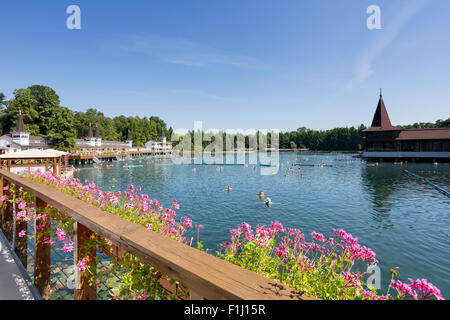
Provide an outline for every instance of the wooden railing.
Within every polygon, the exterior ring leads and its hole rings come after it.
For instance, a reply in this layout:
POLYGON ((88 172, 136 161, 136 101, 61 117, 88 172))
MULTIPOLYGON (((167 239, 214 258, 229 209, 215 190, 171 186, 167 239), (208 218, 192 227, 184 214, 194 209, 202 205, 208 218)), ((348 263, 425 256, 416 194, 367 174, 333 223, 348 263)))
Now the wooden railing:
MULTIPOLYGON (((249 300, 282 299, 311 300, 299 292, 280 283, 225 261, 219 258, 168 238, 139 225, 102 210, 78 199, 60 192, 47 186, 0 169, 0 197, 3 193, 3 185, 10 182, 35 196, 37 208, 44 209, 50 205, 60 212, 72 218, 75 222, 74 261, 79 256, 85 256, 86 252, 81 252, 84 242, 95 236, 99 236, 109 240, 116 247, 132 254, 141 259, 143 263, 149 264, 170 278, 179 282, 189 289, 191 299, 220 299, 233 300, 242 299, 249 300)), ((35 259, 34 276, 34 283, 44 299, 48 299, 50 294, 50 269, 51 261, 50 246, 41 235, 51 226, 47 223, 36 235, 34 254, 35 259)), ((75 288, 75 299, 96 299, 96 288, 88 285, 89 275, 81 274, 78 280, 78 288, 75 288)), ((0 208, 1 220, 1 227, 10 242, 12 238, 13 214, 5 200, 0 208)), ((26 237, 20 238, 16 237, 15 250, 26 268, 27 258, 26 251, 27 247, 26 237)), ((25 225, 20 225, 15 230, 22 230, 25 225)))

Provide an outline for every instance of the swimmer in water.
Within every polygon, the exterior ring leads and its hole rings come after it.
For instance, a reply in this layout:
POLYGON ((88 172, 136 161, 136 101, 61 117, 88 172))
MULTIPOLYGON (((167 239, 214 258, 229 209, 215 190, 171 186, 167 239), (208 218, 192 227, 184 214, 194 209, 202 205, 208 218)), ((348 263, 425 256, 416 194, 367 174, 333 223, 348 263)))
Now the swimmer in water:
POLYGON ((261 200, 265 195, 263 191, 261 189, 257 195, 261 200))
POLYGON ((227 186, 227 190, 229 193, 232 189, 230 185, 227 186))
POLYGON ((277 205, 281 204, 282 203, 278 203, 272 202, 271 198, 267 197, 266 198, 264 201, 264 203, 267 207, 271 207, 271 206, 276 204, 277 205))

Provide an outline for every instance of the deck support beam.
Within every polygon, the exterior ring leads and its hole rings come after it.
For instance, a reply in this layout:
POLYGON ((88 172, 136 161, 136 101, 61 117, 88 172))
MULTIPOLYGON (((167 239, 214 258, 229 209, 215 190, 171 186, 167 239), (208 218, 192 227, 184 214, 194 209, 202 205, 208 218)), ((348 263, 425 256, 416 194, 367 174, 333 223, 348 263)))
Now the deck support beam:
MULTIPOLYGON (((50 299, 50 285, 51 263, 51 250, 49 241, 50 239, 50 221, 49 217, 45 220, 41 219, 36 220, 36 225, 40 225, 40 229, 36 228, 35 256, 34 275, 34 283, 44 301, 50 299)), ((36 209, 38 214, 44 215, 48 209, 48 204, 36 197, 36 209)))
POLYGON ((96 274, 96 238, 95 233, 82 224, 75 221, 74 231, 75 237, 74 241, 75 245, 74 254, 74 262, 76 270, 75 279, 76 283, 75 292, 75 300, 96 300, 97 295, 96 292, 96 285, 90 285, 89 282, 95 280, 92 274, 96 274), (77 264, 81 259, 86 258, 86 270, 79 270, 77 264))

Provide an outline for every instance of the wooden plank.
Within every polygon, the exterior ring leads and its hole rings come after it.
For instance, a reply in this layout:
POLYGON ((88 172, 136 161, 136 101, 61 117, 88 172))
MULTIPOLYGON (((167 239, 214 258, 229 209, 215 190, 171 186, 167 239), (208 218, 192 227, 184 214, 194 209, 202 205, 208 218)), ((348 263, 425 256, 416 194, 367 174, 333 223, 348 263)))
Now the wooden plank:
POLYGON ((78 270, 76 274, 77 280, 76 278, 75 299, 78 300, 96 300, 96 285, 90 286, 89 281, 94 277, 90 272, 96 275, 96 259, 95 261, 96 254, 95 233, 82 224, 77 222, 76 221, 74 230, 75 232, 75 237, 74 241, 75 245, 74 254, 74 263, 76 266, 79 261, 86 257, 88 269, 81 271, 78 270), (90 245, 90 249, 86 247, 90 245))
POLYGON ((205 300, 205 298, 203 296, 192 290, 190 290, 190 300, 205 300))
MULTIPOLYGON (((50 299, 50 286, 51 264, 51 250, 49 241, 50 229, 50 219, 44 220, 40 219, 35 222, 43 227, 40 230, 36 230, 35 253, 34 278, 34 283, 43 299, 47 300, 50 299)), ((36 197, 36 209, 38 214, 45 214, 48 209, 48 206, 46 202, 36 197)))
POLYGON ((78 199, 61 193, 49 187, 8 172, 2 171, 0 174, 16 183, 45 201, 63 213, 71 217, 91 230, 138 257, 144 262, 149 264, 207 299, 248 299, 252 300, 275 299, 316 299, 306 297, 299 292, 280 283, 276 280, 272 280, 181 243, 149 230, 144 227, 131 222, 92 206, 78 199))

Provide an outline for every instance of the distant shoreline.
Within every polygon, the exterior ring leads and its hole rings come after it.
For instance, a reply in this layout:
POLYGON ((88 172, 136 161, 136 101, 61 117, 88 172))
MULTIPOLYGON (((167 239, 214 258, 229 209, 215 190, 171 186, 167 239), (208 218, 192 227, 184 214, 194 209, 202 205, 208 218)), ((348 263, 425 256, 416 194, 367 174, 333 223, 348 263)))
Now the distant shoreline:
MULTIPOLYGON (((278 153, 323 153, 342 154, 359 154, 363 152, 361 151, 341 151, 319 150, 310 150, 290 149, 279 149, 276 151, 271 153, 276 153, 278 150, 278 153)), ((260 151, 238 150, 235 150, 231 151, 224 151, 221 153, 226 154, 242 154, 259 153, 260 151)), ((192 151, 190 154, 194 154, 196 153, 192 151)), ((272 152, 267 152, 270 153, 272 152)))

